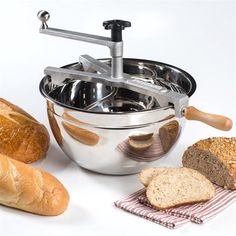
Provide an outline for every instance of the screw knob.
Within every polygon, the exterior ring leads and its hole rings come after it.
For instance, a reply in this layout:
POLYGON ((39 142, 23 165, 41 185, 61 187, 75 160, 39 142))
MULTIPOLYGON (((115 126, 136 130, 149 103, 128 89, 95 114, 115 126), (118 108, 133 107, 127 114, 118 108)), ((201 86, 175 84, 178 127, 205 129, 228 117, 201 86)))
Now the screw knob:
POLYGON ((42 22, 41 29, 49 28, 48 27, 48 26, 46 22, 49 20, 50 16, 50 14, 46 11, 44 10, 40 10, 42 11, 39 11, 37 15, 38 19, 42 22))
POLYGON ((122 29, 123 31, 126 27, 130 27, 131 25, 132 24, 128 21, 118 20, 108 20, 110 21, 105 21, 104 20, 103 25, 106 30, 111 30, 111 40, 114 42, 118 42, 122 41, 122 29))

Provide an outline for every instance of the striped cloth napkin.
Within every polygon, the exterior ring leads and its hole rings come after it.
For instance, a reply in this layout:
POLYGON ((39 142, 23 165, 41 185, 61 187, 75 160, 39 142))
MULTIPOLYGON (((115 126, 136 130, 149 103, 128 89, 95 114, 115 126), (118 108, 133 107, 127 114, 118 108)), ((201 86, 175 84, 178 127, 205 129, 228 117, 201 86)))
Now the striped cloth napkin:
POLYGON ((139 162, 145 161, 146 162, 150 162, 159 159, 164 153, 159 135, 160 134, 156 133, 153 136, 153 143, 151 147, 143 152, 137 152, 131 149, 129 145, 129 140, 128 138, 118 144, 117 149, 122 152, 128 157, 133 160, 139 162))
POLYGON ((124 199, 115 202, 115 206, 133 214, 137 215, 164 226, 168 228, 174 229, 179 227, 188 222, 192 222, 196 223, 201 224, 206 222, 215 216, 231 204, 236 200, 236 191, 228 190, 222 188, 215 185, 216 191, 216 195, 210 200, 204 203, 200 203, 173 208, 162 211, 155 209, 148 201, 145 194, 145 189, 142 189, 132 194, 128 197, 124 199))
POLYGON ((141 196, 145 195, 145 189, 142 189, 132 194, 128 197, 124 199, 116 201, 114 204, 117 207, 128 212, 141 217, 159 224, 171 229, 177 228, 182 225, 190 221, 187 219, 169 215, 161 211, 157 211, 157 210, 145 205, 140 202, 138 198, 141 196))

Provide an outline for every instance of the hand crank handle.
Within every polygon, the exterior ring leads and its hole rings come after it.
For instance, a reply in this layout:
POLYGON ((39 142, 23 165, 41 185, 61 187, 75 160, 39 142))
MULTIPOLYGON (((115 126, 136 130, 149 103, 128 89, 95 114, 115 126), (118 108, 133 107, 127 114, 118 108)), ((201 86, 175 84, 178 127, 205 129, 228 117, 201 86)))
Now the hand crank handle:
POLYGON ((103 22, 103 26, 104 26, 106 30, 111 30, 111 38, 96 35, 88 34, 77 32, 54 28, 48 27, 47 22, 50 18, 50 14, 46 11, 42 10, 43 11, 39 11, 37 15, 42 24, 40 28, 40 33, 65 38, 86 42, 90 43, 97 44, 109 47, 110 51, 110 54, 112 58, 111 75, 114 79, 118 79, 123 78, 123 49, 122 32, 126 27, 130 27, 131 23, 127 21, 119 20, 112 20, 103 22))

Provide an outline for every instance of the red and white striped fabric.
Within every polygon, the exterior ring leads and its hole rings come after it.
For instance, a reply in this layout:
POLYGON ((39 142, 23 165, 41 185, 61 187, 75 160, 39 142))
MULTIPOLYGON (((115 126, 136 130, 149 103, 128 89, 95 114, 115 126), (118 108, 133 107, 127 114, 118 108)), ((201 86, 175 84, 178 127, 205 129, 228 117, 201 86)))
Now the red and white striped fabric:
POLYGON ((124 199, 120 200, 119 200, 114 203, 116 207, 141 217, 159 224, 171 229, 174 229, 190 221, 187 219, 174 216, 170 215, 147 206, 139 202, 139 197, 145 195, 145 189, 142 189, 132 194, 128 197, 124 199))
POLYGON ((151 216, 148 212, 151 208, 156 214, 160 215, 160 219, 155 222, 165 226, 169 228, 175 228, 184 224, 190 221, 201 224, 206 222, 215 216, 231 204, 236 200, 236 191, 228 190, 222 188, 215 185, 216 189, 216 193, 215 197, 205 203, 201 203, 183 206, 177 208, 173 208, 163 211, 159 211, 152 207, 148 201, 145 194, 145 188, 133 194, 129 197, 125 199, 115 202, 115 205, 120 208, 136 215, 144 217, 145 215, 149 215, 148 219, 154 221, 151 216), (172 221, 170 225, 168 223, 169 218, 166 216, 172 216, 176 219, 171 219, 172 221), (186 221, 179 222, 180 219, 184 220, 186 221), (164 218, 164 214, 166 217, 168 218, 164 218), (142 212, 142 215, 139 213, 142 212))
POLYGON ((151 147, 147 150, 143 152, 136 152, 130 148, 129 144, 129 140, 128 138, 119 144, 118 143, 117 149, 125 154, 129 158, 138 162, 143 162, 141 161, 150 162, 159 159, 164 153, 158 132, 153 135, 153 143, 151 147))

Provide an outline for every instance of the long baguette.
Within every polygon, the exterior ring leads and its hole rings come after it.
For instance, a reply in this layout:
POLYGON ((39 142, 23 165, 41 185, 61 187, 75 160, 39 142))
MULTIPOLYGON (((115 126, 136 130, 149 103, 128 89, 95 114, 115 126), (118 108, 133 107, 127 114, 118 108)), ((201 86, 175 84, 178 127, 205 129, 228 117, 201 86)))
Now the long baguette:
POLYGON ((70 124, 66 122, 63 122, 63 126, 67 133, 73 138, 84 144, 89 145, 96 145, 99 141, 99 136, 95 133, 83 128, 80 128, 76 126, 70 124))
POLYGON ((69 200, 69 195, 67 191, 63 185, 53 176, 48 173, 32 167, 28 165, 18 161, 10 158, 5 155, 0 154, 0 204, 15 208, 21 209, 21 210, 41 215, 45 215, 50 216, 58 215, 64 212, 67 207, 69 200))

